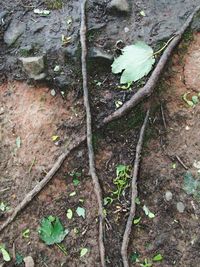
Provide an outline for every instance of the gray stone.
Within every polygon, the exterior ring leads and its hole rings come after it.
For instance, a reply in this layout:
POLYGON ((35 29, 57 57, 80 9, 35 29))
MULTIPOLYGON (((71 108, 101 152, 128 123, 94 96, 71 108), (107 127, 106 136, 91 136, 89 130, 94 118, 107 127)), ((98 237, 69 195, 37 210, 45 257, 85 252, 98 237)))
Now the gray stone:
POLYGON ((126 0, 112 0, 108 6, 108 9, 113 10, 119 11, 121 12, 128 13, 130 11, 130 7, 128 1, 126 0))
POLYGON ((183 213, 185 209, 185 205, 181 202, 178 202, 177 205, 177 210, 180 212, 178 213, 183 213))
POLYGON ((113 57, 112 55, 108 53, 103 51, 104 50, 102 50, 98 48, 94 47, 90 49, 88 54, 88 58, 91 59, 100 59, 111 63, 113 61, 113 57))
POLYGON ((172 200, 172 198, 173 196, 171 191, 166 191, 165 196, 166 201, 168 201, 172 200))
POLYGON ((23 259, 25 264, 25 267, 34 267, 35 266, 33 258, 30 256, 28 256, 23 259))
POLYGON ((66 77, 66 75, 61 75, 56 77, 55 76, 54 81, 55 83, 58 88, 64 91, 66 90, 69 85, 69 83, 66 77))
POLYGON ((39 56, 35 57, 22 57, 18 59, 21 60, 23 65, 23 67, 26 73, 28 74, 29 78, 31 78, 35 80, 40 80, 44 78, 45 78, 46 74, 44 72, 44 68, 45 66, 44 61, 44 57, 42 56, 39 56))
POLYGON ((18 38, 23 34, 26 28, 26 24, 20 21, 13 21, 9 26, 4 35, 4 42, 9 46, 10 46, 15 43, 18 38))

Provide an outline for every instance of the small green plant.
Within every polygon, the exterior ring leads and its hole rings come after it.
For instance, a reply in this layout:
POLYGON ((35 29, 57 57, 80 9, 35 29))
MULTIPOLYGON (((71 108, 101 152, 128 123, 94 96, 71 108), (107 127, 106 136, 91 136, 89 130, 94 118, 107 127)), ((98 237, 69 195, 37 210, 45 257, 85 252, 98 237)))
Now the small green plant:
POLYGON ((10 208, 6 203, 2 202, 0 202, 0 211, 4 213, 10 210, 10 208))
POLYGON ((139 265, 142 267, 149 267, 153 266, 152 262, 150 261, 152 260, 150 260, 146 258, 145 258, 144 262, 139 265))
POLYGON ((73 182, 74 186, 78 186, 80 184, 80 180, 79 179, 81 178, 82 174, 81 172, 73 171, 70 173, 68 174, 73 178, 73 182))
POLYGON ((129 181, 131 177, 131 170, 130 166, 124 165, 118 165, 116 169, 116 177, 113 181, 117 188, 116 190, 112 192, 112 195, 116 195, 118 200, 124 191, 129 185, 129 181))
POLYGON ((185 192, 189 195, 191 195, 198 200, 200 200, 200 179, 195 179, 191 173, 190 172, 186 172, 184 176, 184 183, 183 188, 185 192))

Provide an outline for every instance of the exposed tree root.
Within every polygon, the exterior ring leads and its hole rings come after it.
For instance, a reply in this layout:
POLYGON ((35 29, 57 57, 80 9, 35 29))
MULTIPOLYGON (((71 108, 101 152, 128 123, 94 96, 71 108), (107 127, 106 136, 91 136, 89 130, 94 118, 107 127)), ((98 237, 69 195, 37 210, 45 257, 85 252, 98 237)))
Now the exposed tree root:
POLYGON ((181 39, 184 33, 190 25, 192 21, 195 14, 200 10, 200 6, 199 5, 189 17, 183 25, 181 29, 177 32, 172 40, 164 51, 156 67, 153 71, 149 79, 145 85, 145 86, 138 90, 138 92, 134 94, 131 98, 131 99, 124 103, 124 105, 108 116, 104 118, 102 123, 99 125, 102 126, 108 123, 121 117, 145 98, 151 95, 163 70, 175 47, 177 46, 181 39))
POLYGON ((100 253, 101 265, 103 267, 105 267, 105 255, 104 240, 103 236, 104 232, 104 221, 105 221, 103 209, 102 198, 102 191, 100 185, 99 180, 96 173, 95 163, 94 156, 94 151, 92 141, 92 122, 90 106, 89 99, 87 79, 87 66, 86 59, 87 55, 86 36, 86 23, 85 8, 87 0, 83 0, 81 7, 81 19, 80 38, 82 51, 82 55, 81 59, 82 63, 82 72, 83 84, 84 102, 86 111, 87 141, 89 161, 89 168, 93 183, 98 205, 99 221, 99 249, 100 253))
POLYGON ((72 142, 68 148, 65 152, 61 154, 51 169, 43 179, 30 191, 21 202, 17 205, 12 213, 8 218, 0 227, 0 232, 4 229, 15 219, 19 212, 23 210, 23 208, 27 206, 32 200, 45 186, 52 178, 54 176, 61 166, 63 162, 73 149, 79 146, 86 138, 86 136, 81 136, 83 137, 79 138, 73 142, 72 142))
POLYGON ((135 215, 136 207, 135 200, 137 196, 137 178, 139 169, 140 159, 142 148, 144 137, 145 131, 149 116, 149 111, 148 109, 144 122, 140 131, 140 134, 138 142, 136 149, 136 154, 135 158, 133 171, 132 176, 131 195, 131 206, 129 215, 124 233, 123 238, 121 249, 121 253, 124 267, 129 267, 127 252, 130 236, 132 224, 133 224, 133 220, 135 215))
MULTIPOLYGON (((181 29, 177 33, 177 34, 166 49, 160 59, 155 69, 152 73, 146 85, 142 88, 128 101, 120 108, 109 116, 105 117, 102 123, 98 125, 98 129, 99 128, 116 119, 122 116, 136 105, 146 97, 150 95, 153 91, 166 63, 170 56, 173 50, 178 44, 182 37, 184 33, 190 25, 195 14, 200 10, 200 6, 198 6, 183 25, 181 29)), ((85 136, 80 137, 72 143, 65 152, 61 154, 51 169, 43 179, 43 180, 36 185, 25 197, 16 207, 10 216, 0 227, 0 232, 2 232, 16 217, 32 200, 45 186, 53 177, 59 169, 62 164, 67 157, 71 152, 73 150, 79 147, 86 139, 86 134, 85 136)))

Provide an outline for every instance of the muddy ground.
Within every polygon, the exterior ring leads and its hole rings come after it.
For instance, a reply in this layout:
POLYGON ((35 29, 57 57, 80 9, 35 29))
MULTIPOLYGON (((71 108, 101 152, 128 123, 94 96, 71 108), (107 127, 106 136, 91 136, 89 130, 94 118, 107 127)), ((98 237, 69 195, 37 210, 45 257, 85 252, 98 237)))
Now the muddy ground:
MULTIPOLYGON (((189 30, 169 62, 164 74, 156 88, 156 93, 148 100, 138 106, 124 118, 110 125, 106 129, 95 131, 94 138, 97 169, 103 191, 103 197, 110 197, 115 188, 113 181, 116 176, 116 168, 119 164, 132 165, 134 160, 136 144, 147 106, 151 106, 151 114, 145 140, 138 183, 139 191, 139 203, 137 209, 136 218, 141 218, 139 224, 133 226, 129 251, 131 266, 140 266, 145 259, 151 260, 159 252, 163 257, 162 261, 154 262, 153 266, 169 267, 174 266, 200 266, 199 261, 200 238, 199 233, 199 216, 200 204, 198 198, 188 194, 184 189, 184 176, 189 170, 196 179, 199 174, 198 163, 200 159, 199 126, 200 107, 198 103, 192 107, 182 98, 186 92, 188 101, 193 96, 198 96, 200 85, 200 35, 196 30, 193 34, 189 30), (145 215, 142 208, 144 204, 156 216, 152 219, 145 215), (134 262, 136 254, 140 263, 134 262)), ((1 28, 1 53, 0 120, 0 201, 7 205, 10 210, 0 211, 0 223, 4 222, 9 213, 37 183, 42 179, 58 157, 74 139, 82 135, 85 130, 85 114, 81 90, 81 76, 79 68, 79 50, 78 33, 80 22, 79 1, 63 1, 64 5, 60 9, 52 10, 50 16, 44 18, 33 15, 33 7, 47 8, 47 3, 39 1, 9 1, 1 3, 0 10, 8 12, 3 20, 4 24, 1 28), (27 56, 38 56, 44 53, 46 57, 46 78, 39 83, 31 79, 23 70, 19 57, 24 56, 20 54, 20 48, 37 43, 41 44, 27 56), (4 43, 4 35, 13 20, 19 20, 26 23, 26 30, 19 38, 15 44, 9 47, 4 43), (68 47, 62 47, 60 40, 61 34, 74 36, 68 47), (63 21, 72 17, 74 22, 67 31, 63 21), (61 66, 61 72, 55 73, 54 69, 55 65, 61 66), (58 87, 55 78, 61 81, 58 87)), ((97 205, 92 183, 88 171, 87 148, 84 144, 67 158, 61 168, 50 183, 0 236, 0 240, 6 247, 12 257, 19 253, 23 257, 32 256, 36 266, 67 267, 86 266, 91 267, 100 266, 98 247, 97 205), (49 215, 58 216, 69 233, 62 243, 67 253, 67 257, 57 246, 47 246, 39 239, 38 229, 41 219, 49 215), (85 220, 76 214, 76 207, 83 207, 86 212, 85 220), (74 184, 72 173, 80 173, 78 185, 74 184), (66 215, 68 209, 72 209, 74 218, 68 219, 66 215), (88 248, 88 252, 84 257, 80 257, 81 248, 88 248), (24 237, 23 232, 29 230, 28 237, 24 237)), ((107 1, 89 1, 88 10, 88 17, 89 28, 95 28, 89 35, 89 47, 100 47, 105 52, 114 55, 116 41, 122 39, 126 45, 139 38, 156 47, 160 41, 166 40, 180 27, 199 1, 139 1, 132 3, 130 14, 112 13, 106 9, 107 1), (145 11, 146 17, 140 15, 141 9, 145 11)), ((125 102, 136 90, 126 92, 117 88, 120 79, 111 75, 109 67, 110 62, 106 61, 108 68, 95 71, 91 64, 105 63, 105 56, 89 62, 89 85, 92 101, 92 111, 95 121, 116 109, 116 101, 125 102)), ((105 206, 107 217, 105 237, 107 266, 115 267, 122 266, 120 247, 130 204, 129 186, 120 198, 105 206)), ((17 266, 14 258, 11 262, 2 266, 17 266)), ((193 28, 198 29, 198 17, 193 24, 193 28)), ((4 259, 0 258, 0 267, 4 259)))

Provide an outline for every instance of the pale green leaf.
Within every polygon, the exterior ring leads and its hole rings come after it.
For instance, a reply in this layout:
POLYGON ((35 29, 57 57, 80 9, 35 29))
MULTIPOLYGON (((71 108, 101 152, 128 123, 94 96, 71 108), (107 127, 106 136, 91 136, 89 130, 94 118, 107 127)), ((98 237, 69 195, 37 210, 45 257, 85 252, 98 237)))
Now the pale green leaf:
POLYGON ((30 230, 28 229, 26 229, 22 232, 22 236, 25 238, 29 238, 30 236, 30 230))
POLYGON ((116 74, 121 72, 123 71, 120 82, 122 84, 134 82, 142 78, 150 72, 152 68, 152 66, 155 62, 154 54, 153 53, 153 49, 145 43, 140 41, 139 41, 132 45, 126 46, 122 51, 122 55, 115 59, 112 65, 112 72, 116 74))
POLYGON ((77 213, 79 217, 83 217, 85 220, 85 209, 81 207, 79 207, 76 209, 76 213, 77 213))
POLYGON ((145 215, 152 219, 153 218, 155 218, 155 214, 151 212, 147 206, 145 205, 143 206, 143 210, 145 213, 145 215))
POLYGON ((194 105, 193 101, 189 100, 187 97, 189 93, 188 92, 183 95, 183 100, 189 105, 187 106, 193 107, 194 105))
POLYGON ((81 257, 85 256, 88 252, 88 248, 82 248, 80 252, 80 257, 81 257))
POLYGON ((199 99, 198 96, 194 95, 193 97, 192 95, 192 101, 195 105, 199 103, 199 99))
POLYGON ((74 191, 70 193, 69 196, 72 197, 76 195, 76 192, 74 191))
POLYGON ((5 248, 4 245, 0 245, 0 253, 2 254, 3 258, 4 261, 8 262, 12 259, 11 258, 9 254, 5 248))
POLYGON ((73 215, 73 211, 70 209, 67 210, 67 214, 66 214, 68 219, 72 219, 73 215))
POLYGON ((19 136, 16 138, 16 142, 17 148, 20 148, 21 146, 21 138, 19 136))
POLYGON ((140 223, 141 219, 141 217, 134 219, 133 224, 136 225, 140 223))
POLYGON ((160 254, 155 255, 152 260, 155 262, 162 261, 163 260, 163 256, 159 253, 160 254))

